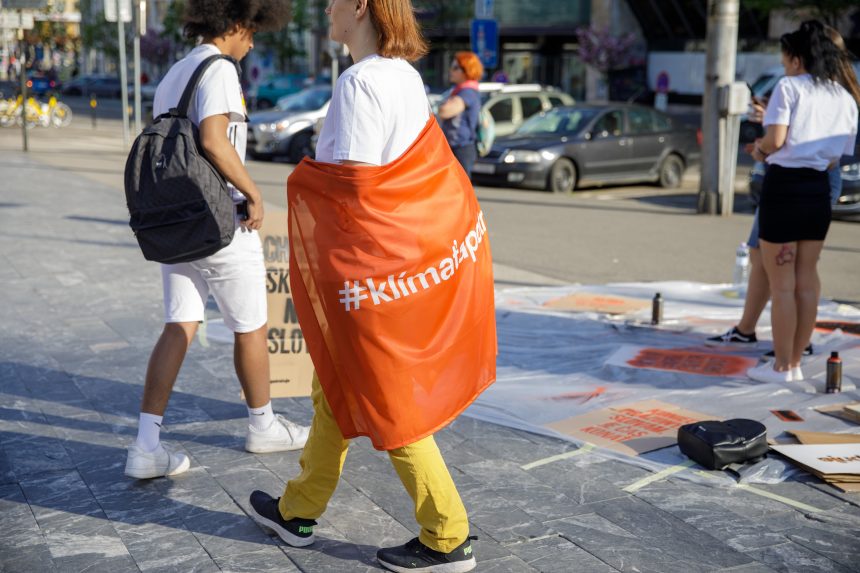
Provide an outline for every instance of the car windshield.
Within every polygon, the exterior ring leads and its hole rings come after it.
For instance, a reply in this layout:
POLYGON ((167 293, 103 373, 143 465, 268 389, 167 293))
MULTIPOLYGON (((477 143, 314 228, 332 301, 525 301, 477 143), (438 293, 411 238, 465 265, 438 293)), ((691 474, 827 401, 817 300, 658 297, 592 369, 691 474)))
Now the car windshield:
POLYGON ((520 126, 516 131, 516 135, 562 134, 572 134, 580 131, 597 115, 598 111, 594 109, 560 109, 556 108, 533 116, 520 126))
POLYGON ((331 89, 309 89, 285 97, 278 101, 276 109, 282 111, 313 111, 322 107, 331 97, 331 89))

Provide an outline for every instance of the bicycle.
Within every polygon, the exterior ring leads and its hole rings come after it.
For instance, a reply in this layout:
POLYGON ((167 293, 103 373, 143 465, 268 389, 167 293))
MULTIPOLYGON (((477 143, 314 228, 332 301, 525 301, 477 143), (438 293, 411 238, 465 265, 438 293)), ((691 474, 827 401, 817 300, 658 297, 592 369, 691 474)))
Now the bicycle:
MULTIPOLYGON (((38 125, 44 127, 52 126, 57 127, 66 127, 71 123, 73 115, 69 106, 57 100, 55 96, 51 96, 47 103, 40 102, 33 97, 27 99, 25 111, 27 129, 38 125)), ((22 121, 21 108, 24 104, 20 95, 16 99, 0 100, 0 127, 8 127, 14 125, 20 126, 22 121)))

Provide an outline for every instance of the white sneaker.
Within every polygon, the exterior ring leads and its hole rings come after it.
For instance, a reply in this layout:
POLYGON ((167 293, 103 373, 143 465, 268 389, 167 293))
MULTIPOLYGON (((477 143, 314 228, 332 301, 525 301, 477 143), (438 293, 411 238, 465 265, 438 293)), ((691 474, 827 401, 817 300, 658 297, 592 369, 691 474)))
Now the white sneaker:
POLYGON ((772 363, 765 363, 747 370, 747 376, 754 380, 769 383, 783 383, 792 382, 793 380, 792 370, 788 370, 782 372, 774 370, 772 363))
POLYGON ((125 470, 125 475, 137 479, 148 479, 165 476, 172 476, 186 472, 190 467, 190 460, 184 453, 173 453, 169 451, 160 443, 154 451, 147 452, 140 448, 135 442, 128 447, 128 455, 125 470))
POLYGON ((248 452, 257 453, 266 453, 301 449, 307 441, 310 427, 301 426, 290 421, 278 414, 269 428, 264 431, 257 430, 249 424, 245 447, 248 452))
POLYGON ((791 381, 795 382, 799 382, 804 380, 804 375, 800 367, 798 366, 791 369, 791 377, 792 377, 791 381))

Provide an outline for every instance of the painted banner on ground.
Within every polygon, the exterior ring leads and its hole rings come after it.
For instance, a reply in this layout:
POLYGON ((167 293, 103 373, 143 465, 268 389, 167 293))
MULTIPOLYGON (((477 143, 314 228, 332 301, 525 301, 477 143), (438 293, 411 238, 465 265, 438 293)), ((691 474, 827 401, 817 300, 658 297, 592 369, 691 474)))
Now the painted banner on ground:
POLYGON ((681 425, 714 418, 713 416, 684 409, 675 405, 655 400, 648 400, 599 410, 545 425, 546 427, 581 440, 628 455, 637 455, 670 446, 677 443, 677 431, 681 425))
POLYGON ((608 359, 606 363, 620 366, 656 370, 671 371, 708 376, 726 377, 737 376, 744 376, 746 371, 758 364, 758 359, 754 358, 723 353, 713 352, 706 352, 701 349, 693 348, 652 348, 629 345, 622 345, 620 349, 608 359))

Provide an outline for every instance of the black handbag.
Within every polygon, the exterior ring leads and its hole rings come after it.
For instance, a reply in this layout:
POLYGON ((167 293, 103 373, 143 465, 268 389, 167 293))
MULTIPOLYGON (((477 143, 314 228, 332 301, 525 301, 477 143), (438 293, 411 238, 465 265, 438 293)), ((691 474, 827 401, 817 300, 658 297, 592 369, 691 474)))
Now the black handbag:
POLYGON ((709 420, 683 425, 678 429, 678 444, 682 453, 705 468, 713 470, 720 470, 731 464, 759 461, 765 457, 768 450, 765 426, 757 421, 746 419, 733 419, 725 421, 709 420))

